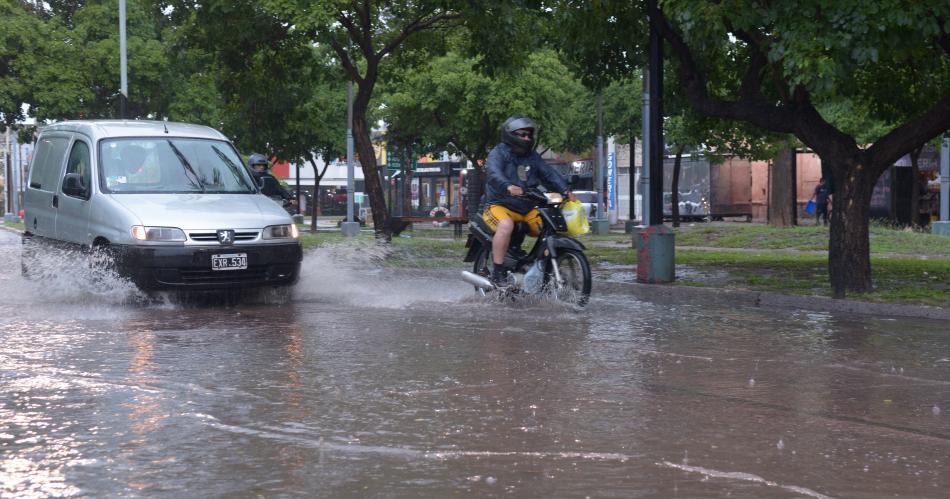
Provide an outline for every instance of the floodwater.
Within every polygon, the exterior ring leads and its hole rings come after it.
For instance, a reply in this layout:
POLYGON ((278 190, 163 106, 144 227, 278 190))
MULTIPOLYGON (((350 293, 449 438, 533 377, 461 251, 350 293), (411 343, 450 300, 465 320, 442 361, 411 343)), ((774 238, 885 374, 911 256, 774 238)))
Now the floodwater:
POLYGON ((660 305, 596 291, 588 307, 580 312, 546 303, 503 304, 474 300, 471 288, 449 273, 418 276, 375 269, 361 251, 338 247, 305 257, 306 275, 289 302, 254 301, 211 305, 135 301, 135 291, 115 282, 94 290, 64 264, 59 277, 40 283, 20 279, 17 235, 0 232, 0 496, 180 497, 187 496, 445 497, 455 495, 537 497, 945 497, 950 484, 950 344, 947 323, 755 309, 724 310, 688 304, 660 305))

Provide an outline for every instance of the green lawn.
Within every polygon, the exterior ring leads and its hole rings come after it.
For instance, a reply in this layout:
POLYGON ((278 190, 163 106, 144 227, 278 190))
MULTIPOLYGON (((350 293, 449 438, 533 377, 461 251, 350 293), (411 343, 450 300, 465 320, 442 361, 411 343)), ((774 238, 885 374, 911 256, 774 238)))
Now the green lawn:
MULTIPOLYGON (((739 223, 685 224, 675 230, 676 262, 679 275, 674 285, 717 287, 771 291, 793 294, 831 296, 827 267, 827 227, 809 226, 779 229, 760 224, 739 223)), ((872 269, 875 291, 855 298, 879 301, 950 306, 950 238, 916 231, 891 228, 875 223, 871 228, 872 269)), ((465 239, 453 239, 451 228, 416 228, 394 238, 386 254, 385 265, 403 268, 464 268, 465 239)), ((636 265, 637 256, 631 245, 631 236, 623 233, 598 236, 590 235, 582 237, 595 272, 600 268, 636 265)), ((337 233, 305 234, 301 237, 306 247, 344 242, 344 238, 337 233)), ((361 243, 372 244, 374 239, 368 231, 355 238, 361 243)))

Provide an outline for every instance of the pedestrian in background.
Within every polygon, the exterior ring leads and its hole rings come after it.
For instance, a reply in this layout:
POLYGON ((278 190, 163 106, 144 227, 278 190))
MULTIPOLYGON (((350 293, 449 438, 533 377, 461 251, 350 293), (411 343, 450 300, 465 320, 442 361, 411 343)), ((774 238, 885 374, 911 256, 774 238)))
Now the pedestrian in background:
POLYGON ((822 177, 815 189, 812 198, 816 205, 816 209, 815 213, 816 219, 816 226, 822 219, 824 225, 828 225, 828 204, 831 193, 831 189, 828 185, 824 177, 822 177))

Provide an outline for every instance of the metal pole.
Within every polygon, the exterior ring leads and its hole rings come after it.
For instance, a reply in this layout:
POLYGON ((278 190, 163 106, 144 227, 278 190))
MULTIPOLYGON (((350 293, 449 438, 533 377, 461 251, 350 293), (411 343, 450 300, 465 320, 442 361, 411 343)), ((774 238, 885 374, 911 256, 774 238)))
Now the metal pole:
POLYGON ((650 101, 649 125, 651 132, 649 136, 650 146, 650 212, 649 225, 663 225, 663 208, 662 204, 664 147, 662 121, 663 112, 662 108, 663 78, 662 66, 663 62, 662 40, 654 22, 651 18, 650 37, 649 64, 651 69, 649 73, 650 101))
POLYGON ((347 158, 347 222, 354 222, 354 165, 353 161, 354 149, 353 134, 352 130, 353 118, 352 85, 352 81, 348 81, 347 86, 347 125, 346 136, 347 158))
POLYGON ((597 183, 595 190, 598 194, 597 217, 599 219, 606 218, 606 207, 604 201, 605 162, 603 155, 604 142, 603 135, 603 93, 599 92, 597 98, 596 120, 597 131, 596 146, 597 150, 596 154, 597 168, 597 183))
POLYGON ((128 94, 127 71, 127 52, 126 29, 126 0, 119 0, 120 48, 120 116, 123 120, 128 118, 128 94))
POLYGON ((296 182, 296 200, 297 202, 295 212, 298 216, 301 214, 301 200, 300 175, 300 164, 299 160, 295 162, 296 182))
POLYGON ((11 155, 10 130, 8 126, 5 131, 5 156, 4 161, 5 175, 4 192, 6 198, 4 220, 8 222, 15 222, 15 216, 12 211, 13 195, 12 171, 13 167, 11 155))
POLYGON ((940 186, 940 221, 946 222, 950 221, 950 138, 944 138, 942 144, 940 159, 940 169, 941 173, 940 186))
POLYGON ((643 283, 668 283, 675 279, 675 259, 674 234, 671 229, 663 224, 663 213, 662 209, 664 144, 662 130, 663 61, 662 56, 662 41, 657 26, 659 12, 656 0, 647 0, 647 7, 650 17, 649 65, 648 81, 645 87, 649 93, 649 112, 644 115, 650 117, 644 132, 645 145, 649 142, 649 154, 645 152, 644 159, 649 158, 649 163, 644 163, 644 172, 649 171, 649 202, 643 203, 649 207, 649 215, 645 219, 646 224, 637 235, 638 262, 637 267, 637 281, 643 283))
POLYGON ((642 160, 640 180, 641 204, 640 217, 641 223, 645 226, 650 225, 650 167, 650 137, 651 133, 650 122, 650 86, 649 69, 644 67, 643 74, 642 120, 642 160))
POLYGON ((341 232, 346 236, 356 236, 359 232, 359 223, 354 221, 354 160, 354 152, 353 133, 352 129, 353 123, 353 99, 352 80, 347 82, 347 123, 346 136, 347 158, 347 215, 346 222, 341 224, 341 232))
POLYGON ((600 91, 597 96, 596 111, 596 131, 597 135, 596 139, 595 172, 594 178, 595 182, 594 190, 597 194, 597 209, 596 216, 593 221, 592 227, 595 234, 609 234, 609 222, 606 211, 607 207, 604 197, 605 191, 604 187, 605 173, 604 143, 603 134, 603 95, 600 91))

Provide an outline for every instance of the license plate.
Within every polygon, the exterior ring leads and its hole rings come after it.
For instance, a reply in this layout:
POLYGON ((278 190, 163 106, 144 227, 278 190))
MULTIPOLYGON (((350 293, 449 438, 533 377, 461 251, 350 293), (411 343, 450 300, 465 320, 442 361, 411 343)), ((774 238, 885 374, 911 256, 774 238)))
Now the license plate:
POLYGON ((235 253, 233 254, 220 254, 211 256, 211 262, 212 270, 234 270, 247 269, 247 253, 235 253))

